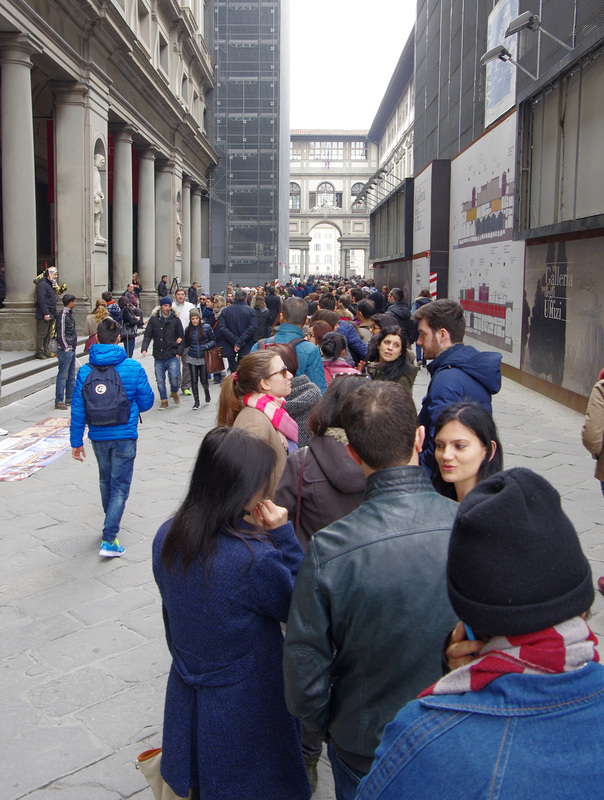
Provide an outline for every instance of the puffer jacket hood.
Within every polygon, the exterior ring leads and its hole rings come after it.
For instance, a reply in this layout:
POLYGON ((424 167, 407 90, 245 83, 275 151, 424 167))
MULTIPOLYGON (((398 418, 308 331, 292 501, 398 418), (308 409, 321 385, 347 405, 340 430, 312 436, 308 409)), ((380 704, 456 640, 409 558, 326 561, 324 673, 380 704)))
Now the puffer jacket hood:
MULTIPOLYGON (((159 316, 161 312, 161 304, 154 307, 154 308, 150 315, 151 316, 159 316)), ((172 307, 171 306, 171 311, 174 316, 178 318, 180 316, 178 311, 172 307)), ((166 319, 170 319, 170 315, 167 316, 166 319)))
POLYGON ((89 362, 100 367, 111 365, 116 366, 124 361, 128 357, 125 348, 117 344, 94 344, 90 349, 90 353, 89 362))
POLYGON ((480 351, 472 346, 458 343, 439 354, 426 368, 433 379, 439 371, 446 369, 458 368, 479 383, 491 395, 498 393, 501 388, 501 370, 500 366, 502 358, 500 353, 480 351))

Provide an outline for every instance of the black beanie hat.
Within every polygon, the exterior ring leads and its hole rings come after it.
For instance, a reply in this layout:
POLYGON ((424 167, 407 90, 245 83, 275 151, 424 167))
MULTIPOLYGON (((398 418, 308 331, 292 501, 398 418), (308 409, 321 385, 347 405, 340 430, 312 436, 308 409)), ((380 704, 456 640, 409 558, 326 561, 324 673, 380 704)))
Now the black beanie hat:
POLYGON ((453 608, 461 620, 477 631, 490 635, 519 635, 542 630, 587 611, 595 600, 591 571, 572 524, 562 510, 558 492, 543 478, 528 469, 515 468, 497 474, 479 483, 460 503, 450 540, 447 569, 448 594, 453 608))

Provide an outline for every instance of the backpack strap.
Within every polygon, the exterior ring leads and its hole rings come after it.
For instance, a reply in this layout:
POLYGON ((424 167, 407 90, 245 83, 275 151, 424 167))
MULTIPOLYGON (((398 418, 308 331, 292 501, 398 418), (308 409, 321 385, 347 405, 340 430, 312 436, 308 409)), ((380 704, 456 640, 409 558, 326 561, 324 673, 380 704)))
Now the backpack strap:
POLYGON ((266 347, 274 343, 275 342, 275 338, 273 335, 272 337, 260 339, 257 344, 257 348, 258 350, 262 350, 266 349, 266 347))

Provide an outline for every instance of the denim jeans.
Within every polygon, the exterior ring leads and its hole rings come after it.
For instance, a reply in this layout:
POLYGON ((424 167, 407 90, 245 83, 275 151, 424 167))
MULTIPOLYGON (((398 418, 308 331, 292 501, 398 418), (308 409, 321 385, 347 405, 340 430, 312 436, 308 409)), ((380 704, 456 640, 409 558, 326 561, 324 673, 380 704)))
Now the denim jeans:
POLYGON ((103 529, 102 538, 110 543, 116 538, 130 489, 137 446, 137 440, 131 439, 120 439, 105 441, 92 441, 92 445, 99 467, 100 490, 105 519, 103 529))
POLYGON ((57 352, 58 362, 58 372, 56 380, 55 399, 55 403, 62 403, 66 400, 71 400, 73 394, 75 382, 75 350, 65 351, 59 347, 57 352))
POLYGON ((366 774, 345 763, 337 754, 330 742, 327 749, 329 758, 331 764, 336 794, 336 800, 354 800, 359 784, 366 774))
POLYGON ((161 400, 167 400, 165 380, 165 373, 168 372, 171 393, 178 393, 179 383, 179 359, 175 356, 169 359, 155 359, 155 376, 161 400))

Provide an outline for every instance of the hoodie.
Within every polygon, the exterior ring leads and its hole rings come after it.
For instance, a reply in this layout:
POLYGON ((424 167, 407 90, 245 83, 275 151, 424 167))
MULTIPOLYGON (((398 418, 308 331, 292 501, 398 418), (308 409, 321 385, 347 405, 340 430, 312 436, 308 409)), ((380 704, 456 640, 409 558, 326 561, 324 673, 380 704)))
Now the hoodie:
POLYGON ((426 428, 426 437, 423 450, 420 456, 420 462, 431 477, 436 465, 434 459, 434 439, 436 422, 441 412, 450 405, 464 400, 477 401, 492 413, 491 397, 501 389, 501 353, 482 352, 471 346, 458 343, 440 353, 427 367, 431 380, 419 414, 419 424, 426 428))
POLYGON ((313 436, 308 447, 299 450, 289 456, 273 499, 276 504, 287 508, 289 521, 295 525, 299 485, 300 489, 300 520, 296 530, 301 546, 305 549, 314 533, 350 513, 365 500, 365 476, 362 468, 347 455, 344 430, 337 428, 329 428, 325 436, 313 436), (300 473, 303 461, 302 481, 300 486, 300 473))

